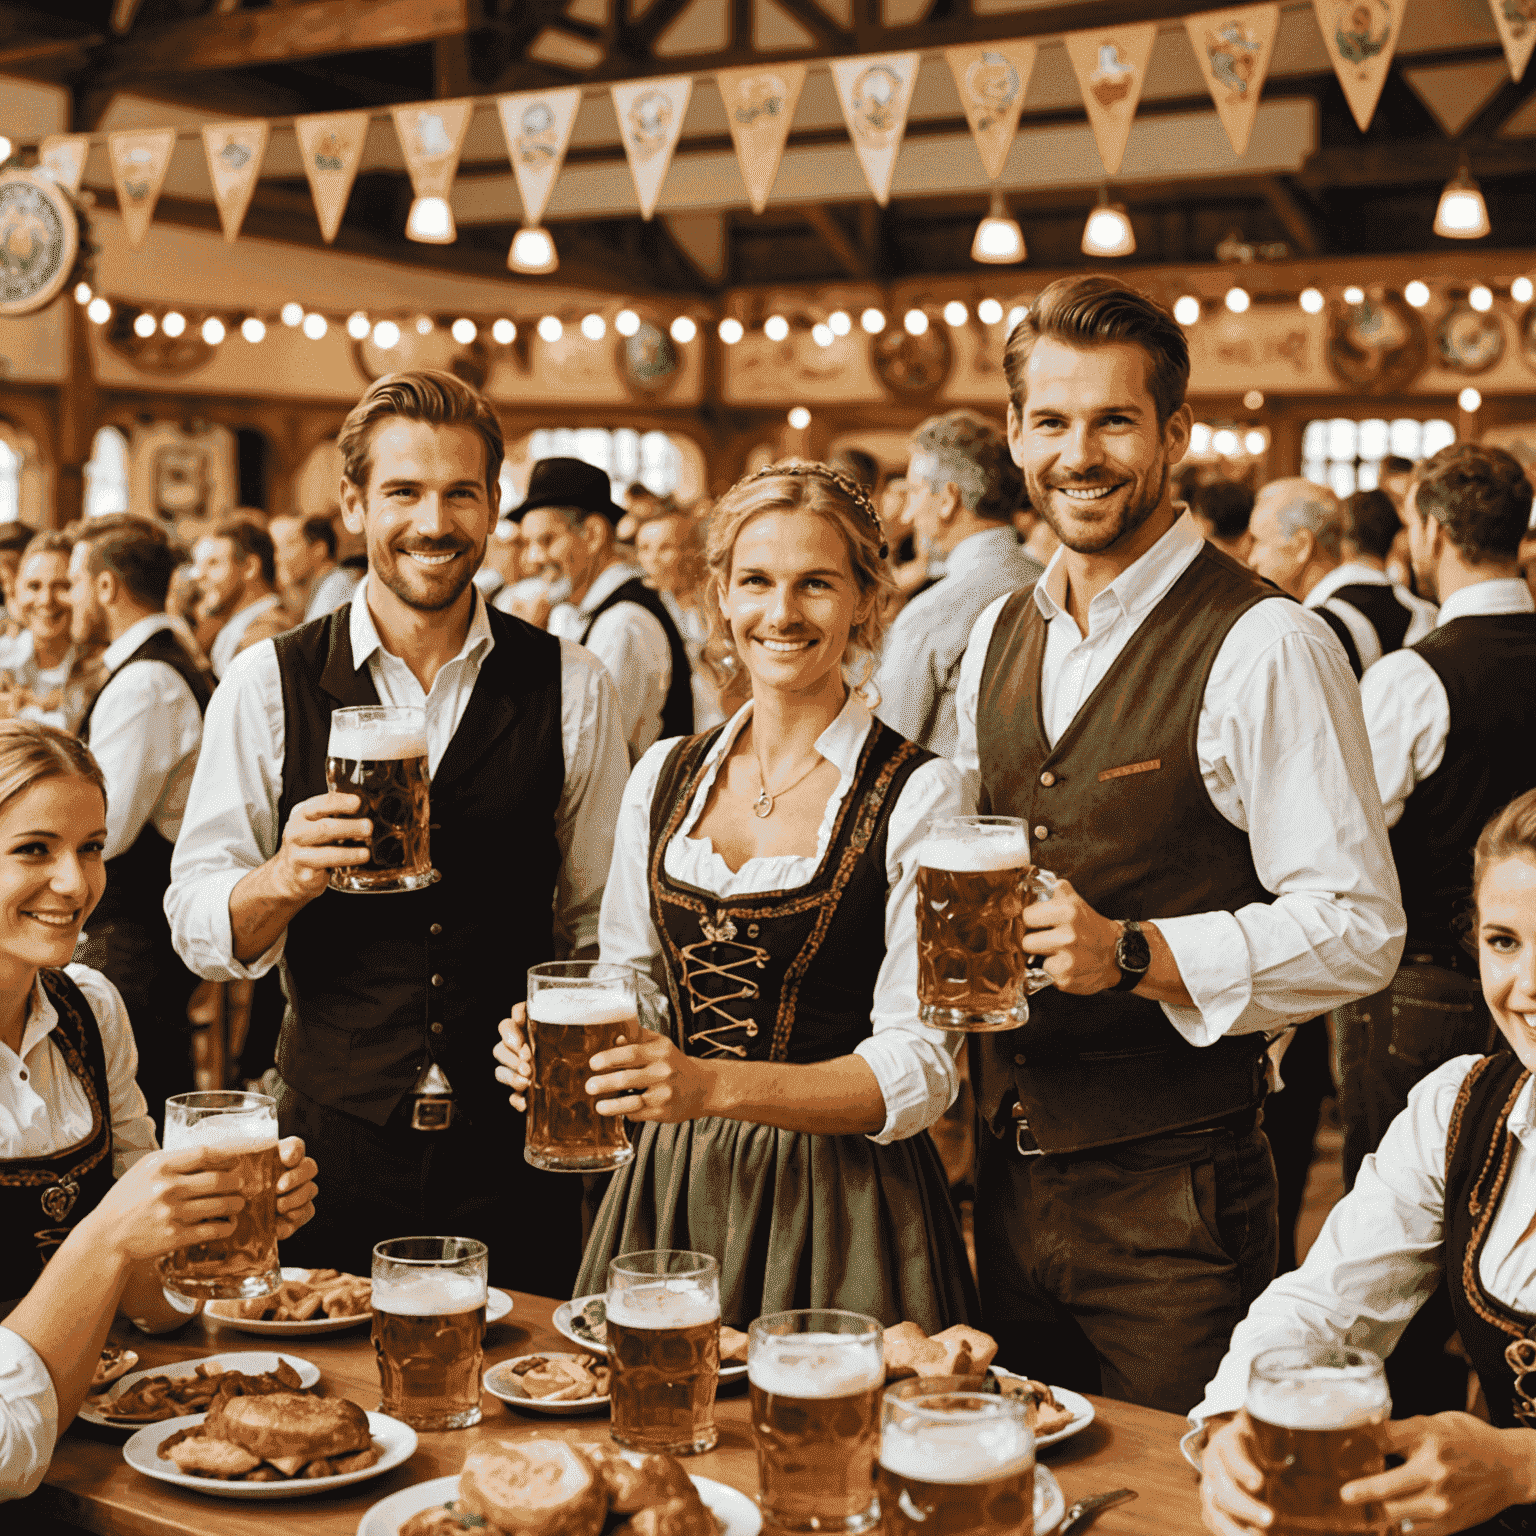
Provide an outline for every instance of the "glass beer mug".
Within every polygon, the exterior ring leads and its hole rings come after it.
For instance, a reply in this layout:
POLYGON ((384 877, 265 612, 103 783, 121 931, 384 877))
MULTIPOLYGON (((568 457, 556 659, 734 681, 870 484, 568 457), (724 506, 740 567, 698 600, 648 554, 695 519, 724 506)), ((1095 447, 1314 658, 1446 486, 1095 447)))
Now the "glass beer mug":
POLYGON ((372 822, 368 863, 333 869, 328 884, 333 889, 355 893, 389 893, 422 889, 441 878, 431 863, 428 749, 425 710, 417 706, 366 706, 339 709, 332 712, 325 778, 329 791, 357 795, 362 803, 356 815, 372 822))
POLYGON ((1045 970, 1031 966, 1024 948, 1023 910, 1031 901, 1048 900, 1056 888, 1055 876, 1031 865, 1028 831, 1022 818, 994 816, 935 818, 918 849, 917 901, 918 989, 921 1021, 950 1031, 985 1032, 1015 1029, 1029 1020, 1029 995, 1052 983, 1045 970))

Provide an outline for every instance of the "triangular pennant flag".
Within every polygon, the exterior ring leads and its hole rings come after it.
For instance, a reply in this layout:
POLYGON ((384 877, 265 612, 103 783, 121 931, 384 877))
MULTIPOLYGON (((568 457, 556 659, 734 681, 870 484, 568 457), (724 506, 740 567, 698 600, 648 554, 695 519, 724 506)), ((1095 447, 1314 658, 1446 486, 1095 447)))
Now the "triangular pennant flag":
POLYGON ((136 248, 142 244, 167 172, 176 137, 175 129, 122 130, 108 135, 109 157, 121 214, 130 245, 136 248))
POLYGON ((873 195, 883 208, 888 202, 896 160, 903 136, 920 57, 917 51, 829 60, 847 127, 873 195))
POLYGON ((675 76, 610 86, 622 138, 643 217, 650 220, 681 131, 692 90, 692 76, 675 76))
POLYGON ((1501 37, 1511 76, 1516 83, 1521 80, 1536 45, 1536 5, 1530 0, 1488 0, 1501 37))
POLYGON ((39 163, 53 178, 56 183, 64 187, 72 194, 78 193, 90 142, 88 134, 50 135, 43 139, 39 147, 39 163))
POLYGON ((1038 48, 1032 41, 1016 41, 947 48, 944 52, 952 73, 988 179, 996 181, 1001 174, 1016 131, 1038 48))
POLYGON ((205 125, 202 131, 209 172, 226 240, 233 242, 237 237, 250 203, 265 155, 269 136, 269 124, 262 119, 247 122, 205 125))
POLYGON ((475 106, 473 99, 454 99, 418 105, 392 107, 391 111, 416 197, 449 198, 469 122, 475 106))
POLYGON ((749 67, 717 71, 715 78, 725 105, 727 119, 752 210, 760 215, 764 210, 781 162, 796 106, 807 74, 807 65, 786 63, 769 68, 749 67))
POLYGON ((1157 30, 1155 22, 1068 33, 1062 38, 1077 78, 1105 171, 1112 176, 1119 172, 1157 30))
POLYGON ((1272 3, 1186 16, 1185 27, 1219 116, 1237 157, 1245 154, 1268 69, 1279 24, 1280 6, 1272 3))
POLYGON ((511 94, 499 97, 497 103, 512 166, 523 205, 524 224, 538 226, 564 160, 582 93, 579 86, 560 90, 511 94))
POLYGON ((364 111, 303 115, 294 119, 294 130, 299 143, 304 170, 310 185, 323 238, 328 243, 334 241, 360 163, 371 115, 364 111))
POLYGON ((1388 73, 1408 0, 1312 0, 1323 40, 1353 115, 1362 134, 1368 129, 1388 73))

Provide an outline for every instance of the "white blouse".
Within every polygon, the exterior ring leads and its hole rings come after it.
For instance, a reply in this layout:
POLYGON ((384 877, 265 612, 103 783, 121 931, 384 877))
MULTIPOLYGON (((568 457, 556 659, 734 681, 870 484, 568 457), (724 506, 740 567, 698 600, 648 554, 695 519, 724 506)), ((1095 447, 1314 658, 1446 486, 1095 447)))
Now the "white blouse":
MULTIPOLYGON (((0 1043, 0 1159, 44 1157, 83 1139, 91 1130, 91 1110, 85 1090, 49 1037, 59 1020, 39 981, 34 982, 33 997, 19 1053, 0 1043)), ((120 1177, 130 1166, 157 1147, 153 1122, 135 1078, 139 1058, 124 1004, 115 986, 99 971, 73 963, 64 969, 86 998, 100 1030, 110 1094, 114 1177, 120 1177)))
MULTIPOLYGON (((854 1048, 874 1072, 887 1108, 886 1123, 871 1139, 882 1144, 910 1137, 936 1122, 954 1099, 959 1084, 955 1060, 962 1038, 919 1023, 917 994, 916 907, 917 850, 930 818, 966 814, 972 811, 960 772, 945 759, 935 759, 913 771, 890 814, 887 838, 886 950, 873 993, 872 1034, 854 1048)), ((733 872, 708 838, 688 836, 698 821, 723 760, 751 713, 750 700, 726 725, 708 758, 698 791, 664 855, 664 867, 671 877, 725 898, 802 886, 812 878, 828 847, 840 807, 849 793, 873 716, 852 693, 841 712, 816 741, 816 751, 839 768, 840 780, 826 807, 813 856, 754 856, 733 872)), ((625 790, 600 921, 601 957, 652 973, 662 949, 650 915, 648 876, 651 809, 661 771, 676 738, 654 744, 636 765, 625 790)))
MULTIPOLYGON (((1376 1153, 1365 1158, 1353 1190, 1335 1207, 1300 1269, 1275 1278, 1236 1329, 1227 1354, 1190 1420, 1196 1422, 1243 1407, 1251 1360, 1262 1350, 1281 1345, 1321 1342, 1344 1343, 1389 1355, 1413 1315, 1437 1286, 1443 1267, 1445 1163, 1449 1121, 1461 1086, 1478 1057, 1467 1054, 1442 1065, 1412 1089, 1406 1109, 1391 1123, 1376 1153)), ((1508 1122, 1514 1142, 1506 1184, 1479 1260, 1479 1279, 1490 1296, 1520 1313, 1536 1314, 1536 1234, 1531 1219, 1536 1203, 1536 1083, 1532 1078, 1517 1097, 1508 1122)))

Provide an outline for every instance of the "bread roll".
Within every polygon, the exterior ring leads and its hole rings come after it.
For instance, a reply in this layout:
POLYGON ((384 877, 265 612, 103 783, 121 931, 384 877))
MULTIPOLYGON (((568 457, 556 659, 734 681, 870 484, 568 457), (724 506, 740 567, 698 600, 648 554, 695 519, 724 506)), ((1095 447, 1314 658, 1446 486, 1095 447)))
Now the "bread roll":
POLYGON ((696 1496, 690 1478, 676 1459, 668 1454, 639 1452, 610 1445, 583 1445, 581 1449, 593 1464, 607 1491, 611 1513, 618 1515, 630 1515, 648 1506, 662 1503, 674 1497, 696 1496))
POLYGON ((560 1441, 533 1438, 498 1442, 468 1455, 459 1482, 459 1504, 510 1536, 598 1536, 607 1515, 608 1499, 605 1485, 580 1449, 560 1441))
POLYGON ((948 1374, 960 1376, 984 1373, 997 1354, 998 1344, 992 1337, 979 1330, 963 1325, 954 1325, 933 1336, 932 1342, 945 1348, 947 1368, 930 1374, 948 1374))
POLYGON ((883 1345, 886 1380, 893 1381, 916 1375, 943 1375, 950 1355, 943 1346, 930 1339, 916 1323, 907 1321, 884 1330, 883 1345))
POLYGON ((671 1498, 663 1503, 650 1505, 638 1511, 615 1532, 613 1536, 719 1536, 719 1530, 714 1518, 690 1484, 689 1495, 671 1498))

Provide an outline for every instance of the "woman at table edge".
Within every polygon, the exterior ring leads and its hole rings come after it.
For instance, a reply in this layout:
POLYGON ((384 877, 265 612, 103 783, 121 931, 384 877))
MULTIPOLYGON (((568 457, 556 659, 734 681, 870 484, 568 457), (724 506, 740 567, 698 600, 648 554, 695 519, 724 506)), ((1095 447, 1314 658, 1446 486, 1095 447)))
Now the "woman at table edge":
POLYGON ((1211 1427, 1203 1458, 1202 1506, 1206 1527, 1219 1536, 1261 1531, 1271 1523, 1241 1410, 1251 1361, 1263 1349, 1286 1344, 1345 1343, 1388 1355, 1412 1316, 1445 1277, 1461 1338, 1481 1382, 1492 1424, 1458 1411, 1393 1421, 1382 1427, 1383 1449, 1406 1459, 1401 1466, 1344 1485, 1345 1504, 1381 1503, 1391 1530, 1429 1536, 1465 1531, 1536 1532, 1536 1506, 1536 1489, 1536 1374, 1518 1374, 1505 1352, 1522 1340, 1525 1364, 1536 1362, 1536 1077, 1536 794, 1534 789, 1509 804, 1483 828, 1474 860, 1475 932, 1484 997, 1510 1051, 1449 1061, 1420 1082, 1299 1269, 1274 1280, 1235 1331, 1231 1347, 1191 1419, 1211 1427))
MULTIPOLYGON (((957 1039, 919 1023, 916 989, 916 852, 930 818, 967 812, 960 773, 875 720, 864 693, 892 589, 885 535, 867 494, 824 464, 791 459, 744 478, 718 504, 709 529, 713 638, 726 698, 751 695, 715 732, 656 743, 631 773, 621 808, 600 924, 601 955, 664 982, 672 1032, 593 1055, 587 1088, 600 1113, 641 1122, 634 1160, 615 1174, 586 1247, 577 1292, 604 1290, 609 1258, 635 1249, 682 1248, 710 1252, 720 1263, 722 1319, 741 1328, 762 1313, 802 1306, 841 1308, 934 1330, 977 1319, 975 1292, 940 1162, 927 1132, 957 1093, 957 1039)), ((532 1070, 521 1006, 502 1027, 497 1074, 521 1108, 532 1070)))
MULTIPOLYGON (((144 1098, 133 1079, 138 1060, 131 1029, 115 986, 98 972, 69 962, 81 929, 104 889, 105 784, 99 767, 83 745, 62 731, 31 721, 0 721, 0 1273, 5 1297, 26 1290, 0 1325, 0 1500, 24 1497, 42 1482, 59 1432, 71 1422, 88 1392, 107 1333, 120 1306, 147 1332, 180 1326, 191 1313, 163 1292, 153 1261, 177 1248, 229 1235, 242 1203, 234 1170, 209 1148, 159 1152, 144 1098)), ((284 1238, 313 1215, 315 1165, 294 1137, 280 1145, 279 1236, 284 1238)))

